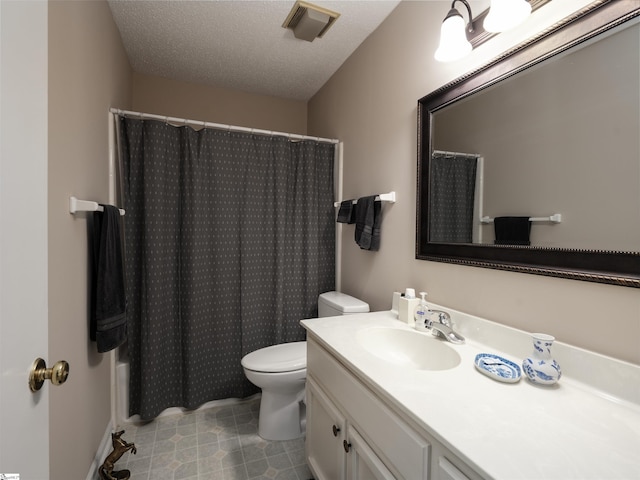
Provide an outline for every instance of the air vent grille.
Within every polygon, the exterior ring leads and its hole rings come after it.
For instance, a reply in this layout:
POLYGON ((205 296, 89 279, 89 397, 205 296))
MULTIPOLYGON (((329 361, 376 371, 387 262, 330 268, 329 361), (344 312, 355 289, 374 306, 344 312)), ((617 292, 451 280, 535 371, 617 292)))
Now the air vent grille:
MULTIPOLYGON (((318 32, 314 34, 314 38, 321 38, 337 19, 340 15, 339 13, 323 8, 301 0, 297 0, 281 27, 293 30, 297 34, 296 30, 301 28, 305 18, 313 17, 315 22, 319 22, 318 18, 322 18, 321 25, 317 27, 318 32)), ((307 40, 312 42, 312 39, 302 37, 307 40)))
POLYGON ((294 13, 290 16, 290 20, 284 24, 283 27, 291 29, 295 28, 304 14, 308 8, 301 6, 298 2, 292 11, 294 13))

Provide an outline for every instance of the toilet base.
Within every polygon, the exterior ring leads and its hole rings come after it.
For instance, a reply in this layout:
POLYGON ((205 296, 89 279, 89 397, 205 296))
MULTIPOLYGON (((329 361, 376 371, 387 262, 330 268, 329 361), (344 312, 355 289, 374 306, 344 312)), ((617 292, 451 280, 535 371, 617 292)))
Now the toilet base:
POLYGON ((305 432, 305 417, 306 409, 301 397, 292 403, 291 394, 285 395, 278 394, 277 392, 268 392, 263 389, 260 406, 258 425, 258 432, 259 436, 267 440, 290 440, 302 437, 305 432))

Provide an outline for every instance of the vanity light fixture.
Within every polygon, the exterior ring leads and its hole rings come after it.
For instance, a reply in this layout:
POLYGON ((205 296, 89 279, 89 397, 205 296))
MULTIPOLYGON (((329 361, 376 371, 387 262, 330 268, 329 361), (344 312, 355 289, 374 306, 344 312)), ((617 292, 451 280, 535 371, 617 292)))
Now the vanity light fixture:
POLYGON ((486 31, 494 33, 503 32, 511 29, 525 21, 530 14, 532 10, 531 4, 525 0, 491 0, 489 12, 483 22, 483 26, 486 31))
POLYGON ((490 8, 484 11, 474 18, 468 0, 453 0, 451 7, 442 24, 439 46, 435 53, 434 58, 441 62, 451 62, 462 58, 478 46, 499 33, 513 28, 526 20, 530 13, 552 0, 491 0, 490 8), (469 20, 466 25, 462 15, 455 7, 456 2, 462 3, 466 8, 469 20))

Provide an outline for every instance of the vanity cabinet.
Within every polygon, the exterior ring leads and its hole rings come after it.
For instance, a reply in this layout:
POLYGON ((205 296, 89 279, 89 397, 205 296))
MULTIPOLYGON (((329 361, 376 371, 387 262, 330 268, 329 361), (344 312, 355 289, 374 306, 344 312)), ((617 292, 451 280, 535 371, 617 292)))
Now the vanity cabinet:
POLYGON ((438 458, 437 465, 435 465, 435 469, 434 476, 438 480, 468 480, 468 477, 463 473, 444 456, 439 456, 438 458))
POLYGON ((321 390, 312 379, 308 377, 306 387, 307 420, 306 435, 306 442, 307 460, 316 480, 345 480, 346 468, 344 445, 346 438, 346 421, 344 416, 333 403, 321 390))
POLYGON ((374 480, 394 480, 393 476, 353 426, 347 423, 345 418, 338 408, 322 391, 310 377, 307 382, 307 425, 306 446, 308 463, 314 474, 316 480, 374 480))
POLYGON ((348 425, 347 439, 344 444, 345 450, 347 454, 347 479, 352 480, 395 480, 393 474, 389 471, 381 460, 352 425, 348 425))
POLYGON ((515 358, 530 348, 530 334, 460 312, 456 313, 456 324, 470 341, 453 347, 460 357, 460 364, 447 370, 432 370, 406 362, 407 356, 425 353, 427 358, 440 355, 434 346, 449 346, 399 322, 394 311, 384 311, 341 317, 309 319, 301 321, 307 332, 307 400, 311 404, 307 424, 309 463, 317 480, 343 480, 349 478, 392 478, 400 480, 508 480, 527 477, 560 480, 568 478, 639 478, 640 445, 640 366, 621 361, 558 342, 554 349, 566 375, 558 388, 538 388, 526 381, 508 384, 496 382, 479 373, 473 365, 478 354, 489 351, 515 358), (331 454, 322 456, 318 449, 331 445, 331 454), (325 442, 314 441, 320 431, 325 432, 325 442), (331 431, 334 424, 341 426, 336 438, 331 431), (539 452, 545 461, 532 457, 531 452, 539 452), (341 446, 345 440, 350 450, 346 454, 341 446), (540 438, 550 439, 543 446, 540 438))
POLYGON ((316 480, 391 480, 395 479, 416 480, 476 480, 481 478, 444 447, 424 432, 420 432, 391 408, 391 403, 380 398, 315 340, 309 335, 307 342, 307 415, 306 451, 309 466, 316 480))

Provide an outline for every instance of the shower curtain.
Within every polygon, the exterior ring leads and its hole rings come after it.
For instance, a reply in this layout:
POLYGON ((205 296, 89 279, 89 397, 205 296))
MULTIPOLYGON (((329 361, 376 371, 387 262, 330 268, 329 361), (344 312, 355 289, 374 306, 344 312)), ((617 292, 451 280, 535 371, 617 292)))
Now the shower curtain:
POLYGON ((317 295, 335 288, 335 231, 333 199, 334 144, 311 141, 292 142, 289 138, 211 129, 196 131, 187 126, 177 127, 159 121, 121 118, 119 138, 124 187, 126 260, 130 371, 130 413, 151 420, 167 407, 196 408, 208 401, 225 398, 242 398, 259 391, 245 378, 240 362, 243 354, 276 343, 304 340, 305 334, 298 320, 317 316, 317 295))
POLYGON ((434 152, 431 160, 429 194, 430 205, 429 220, 429 240, 433 242, 454 243, 473 243, 473 220, 475 196, 476 174, 478 158, 473 156, 462 154, 448 154, 434 152))

